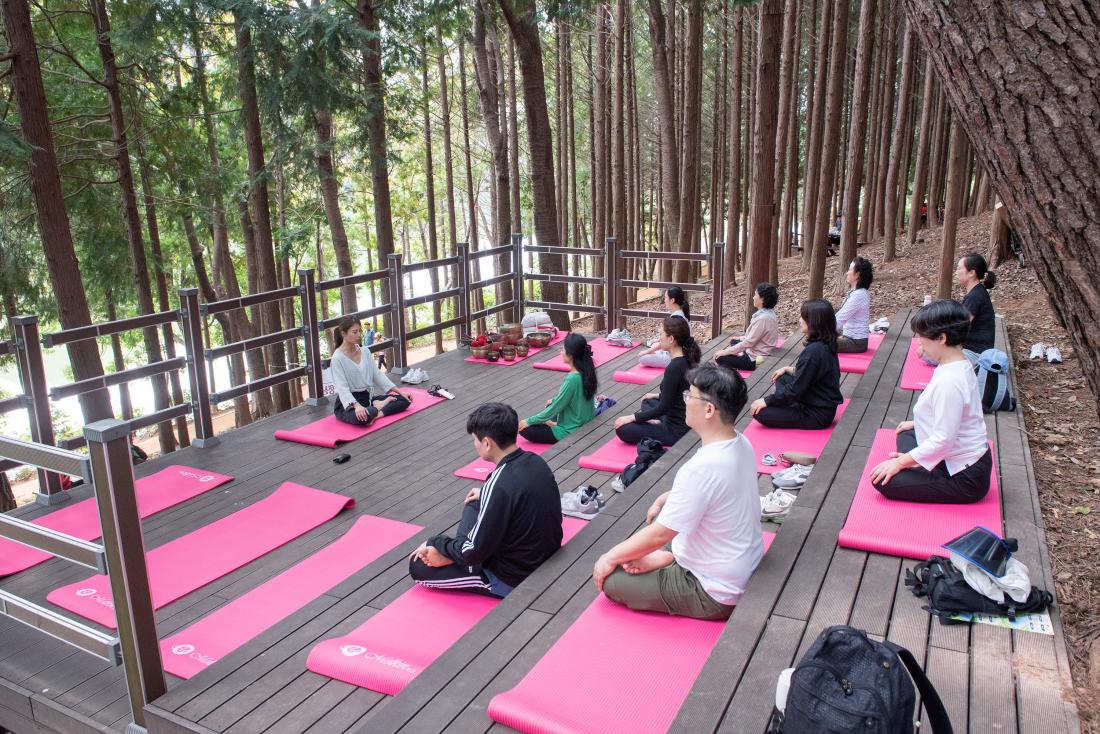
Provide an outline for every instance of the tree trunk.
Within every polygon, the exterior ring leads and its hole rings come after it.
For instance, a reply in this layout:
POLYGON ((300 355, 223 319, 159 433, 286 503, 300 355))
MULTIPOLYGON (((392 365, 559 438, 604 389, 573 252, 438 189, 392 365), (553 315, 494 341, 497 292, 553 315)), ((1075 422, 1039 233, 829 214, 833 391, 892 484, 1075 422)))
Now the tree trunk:
MULTIPOLYGON (((339 199, 339 188, 332 155, 333 135, 332 115, 328 109, 320 108, 314 111, 315 157, 325 215, 336 260, 338 275, 342 277, 350 276, 355 272, 348 238, 343 222, 339 199)), ((354 286, 349 286, 341 289, 340 294, 342 314, 353 313, 358 310, 357 299, 354 286)))
POLYGON ((680 201, 680 164, 677 153, 675 113, 672 79, 673 68, 671 62, 667 32, 668 24, 660 0, 648 0, 650 44, 653 68, 653 82, 658 114, 662 197, 662 218, 666 237, 670 246, 679 242, 681 212, 680 201))
MULTIPOLYGON (((132 420, 134 415, 128 383, 123 382, 118 385, 118 395, 121 413, 124 420, 132 420)), ((111 344, 115 373, 126 369, 125 359, 120 337, 117 333, 111 335, 111 344)), ((113 321, 117 319, 114 296, 112 288, 107 288, 104 293, 107 310, 108 321, 113 321)))
POLYGON ((510 234, 523 232, 522 205, 520 194, 518 114, 515 64, 515 41, 510 34, 507 39, 506 71, 500 81, 505 85, 505 93, 507 105, 504 111, 507 128, 507 145, 509 165, 509 187, 508 192, 511 216, 510 234))
MULTIPOLYGON (((784 258, 791 256, 791 245, 796 233, 792 229, 796 216, 798 185, 798 163, 800 159, 800 142, 799 131, 801 127, 801 117, 797 112, 799 101, 799 65, 797 60, 801 58, 802 36, 801 28, 804 4, 798 2, 798 18, 795 36, 794 58, 795 62, 789 92, 790 96, 788 120, 786 174, 787 185, 783 193, 783 200, 780 223, 779 257, 784 258)), ((778 281, 778 273, 776 279, 773 283, 778 281)))
MULTIPOLYGON (((421 74, 423 101, 423 119, 425 142, 425 165, 426 187, 428 260, 435 260, 439 258, 437 230, 433 155, 432 154, 432 133, 428 79, 428 56, 426 45, 422 57, 421 74)), ((430 268, 429 273, 430 283, 433 294, 440 291, 439 268, 430 268)), ((435 354, 441 354, 443 350, 443 332, 437 330, 434 334, 435 354)), ((432 315, 436 325, 442 321, 441 314, 441 302, 437 300, 432 303, 432 315)))
POLYGON ((770 245, 775 205, 774 199, 776 130, 779 101, 775 93, 778 83, 780 57, 782 0, 763 0, 760 6, 756 115, 753 151, 755 177, 752 185, 753 201, 749 263, 746 284, 745 321, 746 325, 755 309, 751 300, 755 285, 769 277, 770 245))
MULTIPOLYGON (((875 170, 876 187, 874 191, 875 212, 872 236, 884 235, 886 227, 886 187, 893 128, 889 111, 894 110, 897 69, 897 50, 898 34, 901 30, 900 23, 903 18, 890 6, 887 19, 888 33, 884 86, 885 96, 881 108, 880 137, 875 170)), ((903 121, 907 117, 908 106, 902 114, 897 115, 903 121)))
MULTIPOLYGON (((627 230, 627 189, 625 159, 625 115, 626 111, 624 57, 626 28, 625 28, 627 4, 626 0, 617 0, 616 5, 613 47, 613 76, 611 110, 611 163, 610 174, 611 208, 612 212, 610 234, 616 238, 616 249, 621 250, 632 249, 629 234, 627 230)), ((617 279, 621 279, 623 275, 622 268, 616 275, 617 279)))
MULTIPOLYGON (((841 229, 841 267, 838 272, 838 286, 843 287, 845 279, 846 267, 856 256, 860 213, 860 197, 864 181, 864 161, 865 145, 874 42, 875 0, 862 0, 860 7, 858 46, 856 54, 854 87, 852 95, 852 114, 848 140, 847 171, 843 200, 843 225, 841 229)), ((870 236, 870 222, 864 221, 864 227, 870 236)))
POLYGON ((950 150, 950 158, 945 199, 944 223, 942 229, 942 248, 939 266, 937 297, 941 299, 950 298, 955 270, 957 226, 961 211, 964 187, 968 173, 966 166, 968 151, 968 147, 965 128, 960 124, 956 116, 952 116, 950 150))
POLYGON ((813 97, 812 113, 810 117, 810 133, 807 149, 804 182, 802 225, 802 252, 803 270, 809 266, 815 246, 815 221, 821 165, 820 160, 821 156, 826 99, 825 88, 827 82, 832 12, 838 0, 825 0, 820 9, 821 16, 816 37, 817 48, 813 63, 815 68, 813 81, 808 79, 809 92, 813 97))
POLYGON ((787 148, 790 143, 790 128, 789 119, 793 113, 792 89, 798 86, 792 81, 797 75, 797 66, 795 62, 795 38, 799 28, 801 3, 797 0, 787 0, 784 19, 782 50, 782 63, 779 82, 779 109, 777 121, 775 149, 774 196, 776 204, 773 208, 773 212, 769 248, 770 256, 768 281, 775 283, 778 279, 778 263, 783 235, 779 232, 782 209, 781 205, 786 179, 787 157, 787 148))
MULTIPOLYGON (((685 60, 684 97, 680 174, 680 219, 678 251, 686 253, 698 251, 700 226, 701 142, 703 27, 704 29, 703 0, 690 0, 687 12, 687 42, 683 52, 685 60)), ((691 277, 691 263, 685 260, 676 262, 673 279, 678 282, 688 282, 691 277)))
POLYGON ((737 7, 734 12, 735 24, 731 61, 732 87, 730 104, 728 137, 730 142, 729 160, 730 180, 726 217, 726 249, 724 281, 729 288, 736 285, 736 269, 740 256, 740 239, 741 171, 742 148, 741 143, 741 117, 743 37, 743 7, 737 7))
MULTIPOLYGON (((932 123, 932 116, 936 101, 935 78, 931 58, 927 56, 924 66, 924 82, 922 96, 922 108, 919 137, 917 144, 917 159, 910 205, 907 241, 910 246, 916 242, 917 231, 921 226, 921 207, 926 203, 925 196, 929 164, 929 142, 931 138, 930 128, 932 123)), ((928 217, 935 216, 928 205, 928 217)))
MULTIPOLYGON (((885 250, 884 258, 887 263, 893 261, 896 256, 896 249, 899 177, 904 152, 911 142, 906 134, 906 123, 910 113, 910 104, 912 93, 917 41, 911 27, 907 23, 903 43, 901 81, 894 127, 893 140, 885 186, 884 246, 885 250)), ((900 184, 904 189, 906 174, 900 184)))
MULTIPOLYGON (((477 220, 477 198, 474 190, 469 133, 468 98, 466 77, 465 40, 460 36, 459 50, 461 110, 467 201, 467 227, 466 238, 470 251, 477 251, 480 247, 477 220)), ((481 311, 485 306, 483 289, 477 289, 473 305, 467 307, 481 311)), ((480 260, 474 260, 471 267, 473 281, 480 280, 480 260)), ((484 320, 480 320, 480 330, 484 332, 484 320)))

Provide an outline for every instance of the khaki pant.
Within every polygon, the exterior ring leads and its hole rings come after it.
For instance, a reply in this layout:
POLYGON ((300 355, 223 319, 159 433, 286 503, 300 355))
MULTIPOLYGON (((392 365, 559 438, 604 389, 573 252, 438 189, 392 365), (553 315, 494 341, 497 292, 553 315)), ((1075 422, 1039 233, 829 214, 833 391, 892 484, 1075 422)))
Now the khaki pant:
POLYGON ((694 574, 675 562, 670 565, 644 574, 629 574, 621 568, 617 569, 604 580, 604 593, 611 600, 635 610, 661 612, 673 615, 712 620, 728 620, 735 606, 718 603, 705 591, 694 574))

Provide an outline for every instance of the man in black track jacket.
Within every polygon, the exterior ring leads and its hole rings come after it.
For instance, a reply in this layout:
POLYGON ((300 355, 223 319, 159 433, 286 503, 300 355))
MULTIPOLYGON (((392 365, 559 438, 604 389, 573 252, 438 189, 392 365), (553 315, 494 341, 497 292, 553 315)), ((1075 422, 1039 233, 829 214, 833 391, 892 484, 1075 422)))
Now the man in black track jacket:
POLYGON ((551 470, 540 457, 517 447, 518 416, 510 406, 500 403, 488 403, 477 408, 468 417, 467 428, 479 457, 496 465, 483 486, 468 493, 456 536, 438 535, 425 542, 410 556, 410 575, 418 584, 442 590, 467 591, 495 597, 504 597, 558 549, 562 541, 562 521, 559 490, 551 470))

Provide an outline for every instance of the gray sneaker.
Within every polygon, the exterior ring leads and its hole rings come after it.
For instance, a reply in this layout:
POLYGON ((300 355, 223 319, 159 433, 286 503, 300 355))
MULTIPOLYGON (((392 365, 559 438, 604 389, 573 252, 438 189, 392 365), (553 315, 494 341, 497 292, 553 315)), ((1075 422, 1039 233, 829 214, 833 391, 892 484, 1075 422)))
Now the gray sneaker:
POLYGON ((576 490, 564 494, 561 498, 561 514, 588 520, 597 515, 601 508, 601 504, 598 493, 592 488, 582 486, 576 490))
POLYGON ((795 464, 790 467, 772 474, 772 483, 775 488, 780 489, 798 489, 804 486, 812 471, 812 466, 807 466, 795 464))

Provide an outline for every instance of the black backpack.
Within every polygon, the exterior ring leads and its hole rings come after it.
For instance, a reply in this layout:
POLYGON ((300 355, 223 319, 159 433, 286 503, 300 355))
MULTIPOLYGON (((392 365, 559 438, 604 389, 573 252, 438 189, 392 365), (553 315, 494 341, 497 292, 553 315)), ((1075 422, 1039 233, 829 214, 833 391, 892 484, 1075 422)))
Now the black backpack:
POLYGON ((828 627, 821 633, 793 671, 784 712, 774 711, 768 730, 769 734, 803 734, 827 732, 833 734, 910 734, 914 731, 915 683, 928 716, 933 734, 953 734, 951 723, 937 692, 909 650, 892 643, 871 641, 863 631, 844 625, 828 627))
POLYGON ((635 462, 629 465, 621 472, 620 477, 623 485, 627 486, 633 482, 667 451, 660 442, 652 438, 643 438, 637 445, 637 456, 635 462))
POLYGON ((1043 612, 1054 600, 1050 593, 1033 586, 1027 599, 1021 603, 1016 602, 1006 595, 1005 603, 997 603, 972 588, 963 575, 947 557, 932 555, 929 560, 918 564, 906 572, 906 585, 916 597, 927 597, 929 603, 923 608, 939 618, 942 624, 968 623, 951 619, 951 615, 957 613, 981 613, 1007 616, 1013 620, 1017 613, 1043 612))

